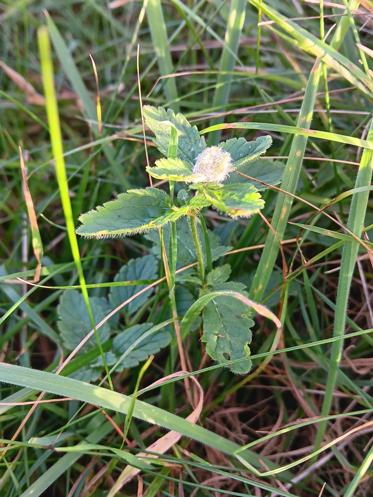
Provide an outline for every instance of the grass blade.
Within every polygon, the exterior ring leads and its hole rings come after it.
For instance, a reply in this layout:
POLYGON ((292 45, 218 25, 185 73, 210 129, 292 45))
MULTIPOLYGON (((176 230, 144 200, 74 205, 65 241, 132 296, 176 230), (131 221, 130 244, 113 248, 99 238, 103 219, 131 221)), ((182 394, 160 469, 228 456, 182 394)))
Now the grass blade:
MULTIPOLYGON (((165 21, 162 9, 162 2, 159 0, 146 0, 146 11, 150 30, 155 52, 158 60, 158 64, 161 76, 168 76, 174 72, 168 39, 165 21)), ((178 110, 178 96, 175 78, 171 77, 167 77, 164 82, 165 88, 165 95, 171 107, 176 111, 178 110)))
MULTIPOLYGON (((46 372, 0 362, 0 377, 2 382, 34 389, 38 391, 43 391, 66 397, 72 398, 124 414, 128 413, 132 403, 132 397, 128 396, 100 387, 69 378, 46 372)), ((133 413, 134 417, 152 424, 158 425, 169 430, 174 430, 189 438, 196 440, 233 457, 235 452, 240 449, 239 445, 200 426, 194 424, 176 415, 137 399, 133 413)), ((240 454, 251 464, 259 465, 262 458, 269 467, 274 467, 272 463, 250 451, 245 451, 240 454)), ((284 473, 284 477, 290 476, 284 473)))
MULTIPOLYGON (((85 279, 76 235, 66 170, 63 151, 62 136, 61 132, 58 108, 54 84, 54 74, 48 30, 46 27, 41 27, 38 31, 38 39, 42 73, 43 84, 46 102, 46 107, 52 148, 55 164, 55 169, 65 222, 72 255, 77 271, 82 293, 90 320, 93 330, 94 328, 97 342, 100 348, 100 342, 99 337, 95 329, 95 323, 92 310, 89 301, 89 297, 85 279)), ((110 383, 110 377, 104 355, 102 350, 100 350, 104 362, 107 375, 110 383)))
MULTIPOLYGON (((267 15, 271 19, 275 21, 287 34, 293 37, 299 47, 306 52, 311 54, 320 59, 329 67, 333 69, 362 92, 371 97, 373 90, 373 81, 357 66, 339 52, 334 46, 330 46, 300 26, 299 23, 295 23, 267 5, 259 0, 250 0, 250 3, 267 15)), ((354 8, 349 5, 351 11, 354 8)))
MULTIPOLYGON (((373 150, 373 145, 370 141, 336 133, 310 129, 306 127, 311 123, 304 123, 304 119, 298 119, 298 126, 294 126, 279 124, 255 122, 243 123, 226 123, 214 125, 204 129, 200 133, 203 134, 223 129, 249 129, 287 133, 307 138, 310 137, 334 142, 352 145, 357 147, 361 147, 373 150)), ((315 76, 312 80, 315 81, 315 76)))
MULTIPOLYGON (((276 203, 274 214, 272 220, 273 229, 268 232, 263 252, 251 286, 250 294, 253 299, 257 301, 261 299, 266 289, 278 254, 279 248, 285 232, 287 222, 292 204, 292 198, 284 194, 279 194, 276 203)), ((307 136, 296 136, 293 140, 284 172, 283 181, 280 188, 291 194, 295 193, 302 166, 304 154, 306 149, 307 141, 307 136)), ((306 87, 305 95, 297 123, 297 127, 309 128, 312 119, 318 85, 320 78, 322 69, 320 63, 316 62, 306 87)), ((342 17, 337 27, 331 43, 332 47, 336 49, 340 46, 348 30, 349 23, 348 19, 342 17)), ((356 0, 352 0, 349 5, 352 10, 360 3, 356 0)))
MULTIPOLYGON (((284 193, 279 193, 277 198, 275 210, 271 222, 273 229, 269 230, 260 261, 251 285, 250 294, 251 298, 256 301, 261 301, 269 281, 279 250, 280 244, 286 229, 288 219, 293 201, 292 197, 284 193)), ((307 138, 297 135, 293 140, 284 173, 281 189, 287 192, 294 193, 297 187, 307 143, 307 138)), ((298 126, 309 127, 313 116, 313 111, 315 103, 317 90, 320 78, 320 61, 317 61, 311 72, 306 88, 304 98, 297 123, 298 126)))
MULTIPOLYGON (((225 41, 220 61, 219 71, 213 101, 213 108, 224 110, 229 98, 232 79, 232 72, 234 68, 235 60, 232 56, 232 51, 236 56, 238 51, 240 38, 245 19, 246 7, 246 0, 232 0, 228 18, 225 36, 225 41)), ((220 136, 220 132, 213 135, 209 141, 210 145, 215 145, 219 142, 220 136)), ((215 124, 221 122, 222 118, 212 120, 211 124, 215 124)))
MULTIPOLYGON (((61 64, 73 88, 83 105, 85 117, 87 118, 95 136, 100 138, 99 122, 100 120, 97 111, 96 106, 89 93, 74 61, 70 54, 70 52, 63 39, 57 27, 50 16, 46 15, 48 29, 55 49, 61 64)), ((122 185, 127 188, 129 185, 122 169, 118 165, 115 159, 113 151, 110 145, 105 143, 102 147, 104 153, 112 169, 114 179, 117 181, 119 179, 122 185)))
MULTIPOLYGON (((355 240, 350 240, 345 242, 342 251, 342 255, 334 319, 333 336, 340 337, 344 335, 347 314, 350 289, 354 270, 358 253, 359 247, 355 240)), ((326 390, 321 412, 323 416, 328 415, 332 404, 334 391, 337 379, 339 369, 339 365, 343 351, 343 340, 334 343, 331 349, 330 364, 326 387, 326 390)), ((355 234, 360 237, 362 233, 369 197, 369 190, 357 193, 352 197, 347 226, 355 234)), ((364 150, 362 155, 358 172, 355 184, 355 188, 370 186, 372 180, 373 164, 373 153, 369 150, 364 150)), ((327 424, 323 422, 319 427, 315 442, 316 449, 318 449, 324 436, 327 424)), ((372 119, 367 139, 373 142, 373 119, 372 119)))

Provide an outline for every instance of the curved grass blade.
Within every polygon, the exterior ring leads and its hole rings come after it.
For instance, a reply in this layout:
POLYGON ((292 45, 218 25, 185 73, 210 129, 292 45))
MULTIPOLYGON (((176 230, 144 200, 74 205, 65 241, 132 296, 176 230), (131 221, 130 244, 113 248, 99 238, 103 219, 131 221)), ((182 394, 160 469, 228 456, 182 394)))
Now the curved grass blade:
MULTIPOLYGON (((120 413, 127 414, 131 406, 132 398, 114 391, 55 374, 0 362, 0 377, 2 382, 25 387, 38 391, 42 391, 71 398, 120 413)), ((186 437, 196 440, 228 455, 232 456, 240 449, 239 445, 200 426, 194 424, 176 415, 137 399, 133 413, 133 417, 154 425, 158 425, 166 429, 176 431, 186 437)), ((274 464, 250 451, 244 451, 240 455, 252 465, 261 466, 261 459, 272 469, 274 464)), ((290 476, 285 473, 282 477, 286 478, 290 476)))

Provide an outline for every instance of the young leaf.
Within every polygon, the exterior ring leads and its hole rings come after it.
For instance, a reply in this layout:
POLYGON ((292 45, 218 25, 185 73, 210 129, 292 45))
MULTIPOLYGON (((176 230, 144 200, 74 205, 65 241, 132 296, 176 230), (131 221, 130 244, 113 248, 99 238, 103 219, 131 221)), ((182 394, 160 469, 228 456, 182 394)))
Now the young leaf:
POLYGON ((219 185, 202 185, 197 187, 200 194, 204 195, 210 202, 213 207, 222 212, 226 213, 232 217, 248 217, 257 212, 264 207, 264 202, 260 194, 254 186, 250 184, 240 183, 231 183, 233 184, 219 185))
POLYGON ((170 198, 164 191, 154 188, 147 188, 145 189, 134 189, 119 195, 117 199, 108 202, 103 205, 80 216, 81 226, 77 229, 77 233, 86 237, 94 237, 98 238, 124 236, 132 235, 161 227, 169 222, 177 219, 186 213, 181 209, 172 209, 170 206, 170 198))
MULTIPOLYGON (((250 312, 247 306, 240 301, 233 297, 227 296, 220 296, 215 298, 207 304, 203 312, 203 330, 202 341, 206 343, 206 351, 211 358, 220 363, 230 360, 244 359, 238 363, 228 366, 231 371, 238 374, 245 374, 251 369, 250 350, 249 345, 252 338, 251 328, 253 327, 254 323, 250 316, 250 312)), ((242 291, 242 285, 231 282, 213 288, 221 290, 225 289, 229 290, 242 291)))
POLYGON ((165 328, 159 329, 159 326, 154 326, 151 322, 130 327, 122 332, 114 338, 112 351, 118 359, 122 358, 118 370, 135 367, 141 362, 146 360, 149 356, 156 353, 161 349, 165 347, 169 344, 171 337, 169 329, 165 328))
POLYGON ((182 181, 187 182, 192 180, 193 176, 193 171, 191 166, 186 162, 179 159, 164 158, 156 161, 156 167, 147 167, 146 170, 151 176, 157 179, 172 181, 182 181))
POLYGON ((243 182, 252 184, 260 191, 270 187, 265 185, 262 182, 266 183, 268 185, 276 185, 282 182, 281 181, 285 165, 278 161, 260 159, 249 163, 245 164, 237 169, 237 171, 233 172, 226 181, 226 184, 231 183, 238 183, 243 182), (238 172, 251 177, 247 178, 238 174, 238 172), (255 181, 256 179, 260 181, 255 181))
MULTIPOLYGON (((83 297, 81 293, 75 290, 67 290, 62 295, 57 310, 59 319, 58 324, 64 346, 68 350, 73 350, 87 334, 92 328, 83 297)), ((98 297, 91 297, 90 302, 94 319, 96 324, 102 320, 108 313, 111 310, 106 299, 98 297)), ((109 338, 110 330, 110 326, 107 321, 102 327, 97 330, 101 342, 105 341, 109 338)), ((92 346, 96 344, 96 340, 94 336, 89 340, 88 345, 92 346)))
MULTIPOLYGON (((127 264, 122 267, 115 277, 114 281, 154 280, 158 274, 158 260, 152 255, 148 255, 140 258, 130 260, 127 264)), ((109 300, 113 307, 117 307, 121 303, 129 298, 144 288, 147 285, 135 285, 137 286, 115 287, 110 288, 109 300)), ((146 301, 152 293, 152 289, 150 289, 138 297, 126 307, 126 309, 130 315, 138 310, 146 301)))
POLYGON ((143 111, 146 124, 155 136, 154 142, 161 153, 167 158, 171 138, 171 128, 173 127, 177 130, 178 140, 178 144, 177 157, 193 166, 194 161, 198 154, 202 152, 206 146, 205 139, 199 135, 198 129, 190 124, 182 114, 176 114, 170 109, 165 109, 161 107, 144 106, 143 111))
POLYGON ((219 144, 219 146, 229 153, 232 158, 233 165, 235 168, 239 168, 248 162, 257 159, 261 155, 271 146, 272 142, 271 136, 268 135, 262 136, 253 141, 248 141, 242 137, 238 138, 233 138, 219 144))

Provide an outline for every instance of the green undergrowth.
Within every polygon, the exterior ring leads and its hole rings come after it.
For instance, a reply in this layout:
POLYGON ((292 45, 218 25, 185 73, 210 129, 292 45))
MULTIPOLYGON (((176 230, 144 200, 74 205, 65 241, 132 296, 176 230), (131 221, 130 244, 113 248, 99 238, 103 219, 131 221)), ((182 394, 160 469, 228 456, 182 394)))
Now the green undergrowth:
POLYGON ((1 7, 0 118, 0 495, 5 497, 204 496, 367 497, 372 486, 372 402, 371 379, 373 338, 372 285, 372 170, 373 166, 372 97, 369 2, 352 0, 335 3, 266 0, 105 2, 69 0, 65 2, 6 2, 1 7))

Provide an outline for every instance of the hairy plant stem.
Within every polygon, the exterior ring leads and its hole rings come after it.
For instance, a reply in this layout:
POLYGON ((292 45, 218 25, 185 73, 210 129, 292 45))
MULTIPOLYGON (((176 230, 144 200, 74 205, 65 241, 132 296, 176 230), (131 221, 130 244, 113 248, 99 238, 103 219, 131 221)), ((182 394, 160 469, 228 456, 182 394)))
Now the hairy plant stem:
POLYGON ((206 269, 207 273, 211 271, 212 269, 212 255, 210 241, 209 237, 206 223, 205 219, 202 215, 199 219, 201 224, 204 240, 206 251, 206 269))
POLYGON ((196 251, 197 262, 200 279, 203 285, 205 281, 205 268, 204 264, 203 253, 201 243, 199 238, 197 222, 197 216, 190 216, 190 222, 192 234, 193 239, 196 251))
MULTIPOLYGON (((164 232, 162 228, 159 231, 160 241, 161 245, 162 257, 169 294, 169 298, 177 344, 180 360, 181 367, 183 371, 188 372, 189 370, 186 357, 183 346, 180 323, 177 310, 175 291, 175 270, 171 271, 170 268, 164 237, 164 232)), ((177 251, 176 224, 172 222, 170 233, 171 261, 176 261, 177 251)), ((192 393, 190 387, 190 382, 189 378, 185 378, 184 381, 186 393, 189 402, 193 405, 192 393)))

